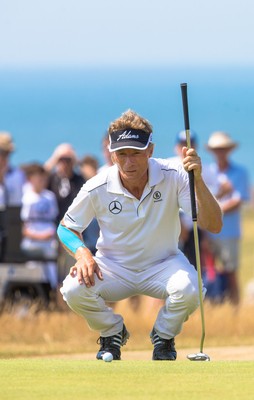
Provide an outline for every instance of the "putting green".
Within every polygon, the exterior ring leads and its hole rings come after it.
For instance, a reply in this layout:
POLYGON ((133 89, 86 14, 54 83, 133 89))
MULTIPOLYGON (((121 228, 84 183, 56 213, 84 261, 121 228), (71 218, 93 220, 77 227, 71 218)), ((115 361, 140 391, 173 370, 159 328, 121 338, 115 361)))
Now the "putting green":
POLYGON ((254 387, 254 361, 230 361, 200 362, 179 361, 175 362, 131 361, 112 362, 108 363, 100 361, 64 360, 40 358, 42 359, 16 359, 0 360, 0 400, 38 400, 42 399, 53 400, 78 399, 87 400, 108 399, 113 400, 138 399, 155 399, 166 398, 172 400, 193 399, 213 399, 230 400, 234 399, 249 400, 253 399, 254 387))

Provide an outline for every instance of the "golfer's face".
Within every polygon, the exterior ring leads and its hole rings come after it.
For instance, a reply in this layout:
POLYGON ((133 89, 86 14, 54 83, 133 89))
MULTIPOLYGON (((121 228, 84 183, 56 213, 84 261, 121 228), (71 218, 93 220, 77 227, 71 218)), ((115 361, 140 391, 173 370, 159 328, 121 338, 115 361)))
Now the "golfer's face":
POLYGON ((152 154, 152 150, 149 146, 149 148, 145 150, 127 149, 118 150, 112 153, 112 161, 117 165, 122 179, 133 183, 138 182, 146 177, 147 177, 148 166, 148 162, 149 156, 150 158, 152 154))

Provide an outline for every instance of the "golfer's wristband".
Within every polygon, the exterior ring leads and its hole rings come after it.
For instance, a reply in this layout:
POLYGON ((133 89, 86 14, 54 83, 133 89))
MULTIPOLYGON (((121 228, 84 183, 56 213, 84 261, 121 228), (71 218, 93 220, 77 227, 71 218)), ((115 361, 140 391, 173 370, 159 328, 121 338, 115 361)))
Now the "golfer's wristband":
POLYGON ((59 224, 57 231, 58 236, 60 240, 64 245, 67 248, 74 254, 75 254, 78 248, 81 247, 86 247, 83 241, 74 233, 66 227, 61 224, 59 224))

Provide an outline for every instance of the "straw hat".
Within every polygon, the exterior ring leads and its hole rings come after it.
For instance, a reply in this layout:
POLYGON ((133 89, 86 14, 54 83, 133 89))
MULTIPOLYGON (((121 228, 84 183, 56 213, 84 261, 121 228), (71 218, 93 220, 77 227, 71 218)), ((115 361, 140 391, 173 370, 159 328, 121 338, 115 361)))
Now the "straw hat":
POLYGON ((7 152, 5 153, 10 153, 14 151, 14 146, 11 135, 7 132, 0 132, 0 151, 7 152))
POLYGON ((212 150, 220 148, 227 149, 233 149, 237 147, 238 145, 238 143, 234 142, 227 133, 220 131, 215 131, 217 132, 213 132, 210 137, 206 146, 206 147, 208 150, 212 150))

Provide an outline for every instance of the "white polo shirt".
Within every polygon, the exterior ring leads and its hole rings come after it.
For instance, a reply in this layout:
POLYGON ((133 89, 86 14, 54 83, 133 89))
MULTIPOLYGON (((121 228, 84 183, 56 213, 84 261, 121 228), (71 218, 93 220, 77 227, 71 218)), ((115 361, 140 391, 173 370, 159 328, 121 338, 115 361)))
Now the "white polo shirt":
POLYGON ((180 232, 179 208, 183 209, 186 213, 191 214, 191 210, 188 175, 181 165, 177 165, 167 160, 150 158, 149 163, 149 180, 139 201, 122 186, 117 167, 112 165, 108 170, 97 175, 85 183, 64 216, 64 222, 66 226, 81 233, 89 224, 93 218, 97 218, 100 228, 100 236, 97 242, 97 257, 110 260, 115 264, 131 270, 143 270, 164 261, 169 257, 178 253, 178 240, 180 232))

